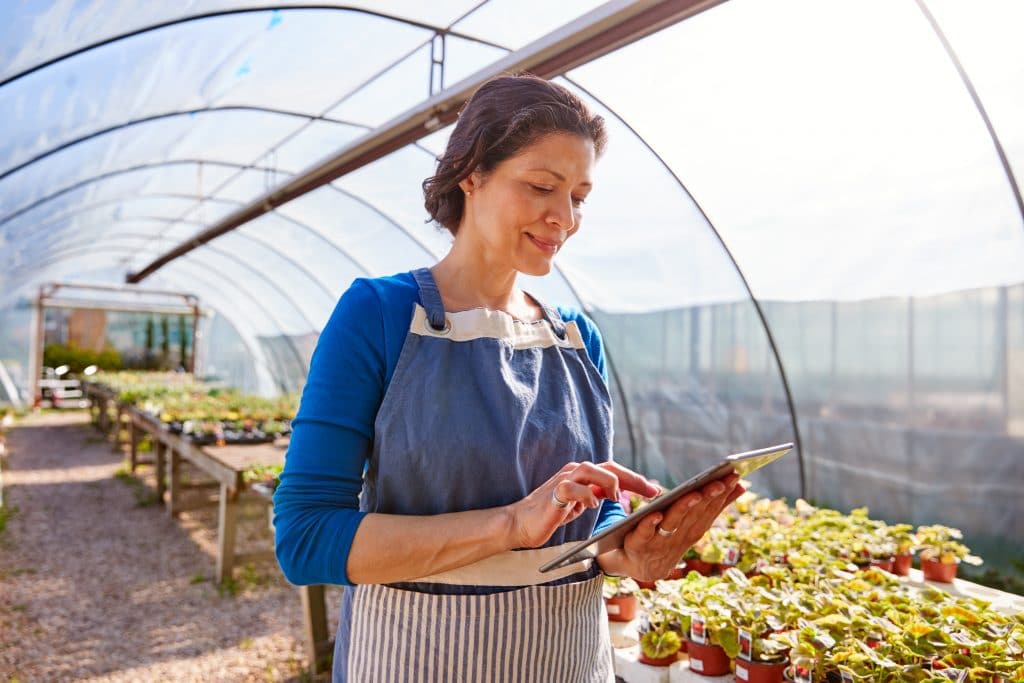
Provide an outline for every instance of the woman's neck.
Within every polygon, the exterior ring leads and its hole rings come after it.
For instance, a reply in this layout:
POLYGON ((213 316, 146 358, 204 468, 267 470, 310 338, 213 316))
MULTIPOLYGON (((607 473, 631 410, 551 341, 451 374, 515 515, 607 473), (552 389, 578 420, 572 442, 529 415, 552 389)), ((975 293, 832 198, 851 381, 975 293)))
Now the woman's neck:
POLYGON ((516 287, 517 271, 503 264, 489 260, 481 250, 472 250, 465 247, 457 239, 450 252, 438 263, 431 270, 440 291, 445 310, 457 311, 480 307, 507 312, 514 317, 527 320, 537 319, 539 308, 516 287))

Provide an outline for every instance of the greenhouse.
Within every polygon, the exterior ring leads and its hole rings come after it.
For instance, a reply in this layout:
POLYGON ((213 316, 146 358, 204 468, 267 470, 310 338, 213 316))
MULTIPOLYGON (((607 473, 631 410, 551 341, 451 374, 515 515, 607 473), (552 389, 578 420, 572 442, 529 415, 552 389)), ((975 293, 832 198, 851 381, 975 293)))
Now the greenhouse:
POLYGON ((0 654, 0 680, 697 681, 1024 681, 1024 41, 1024 5, 1014 0, 739 0, 336 2, 24 0, 9 7, 0 34, 0 654), (690 493, 714 508, 686 546, 668 538, 700 514, 650 501, 729 455, 784 444, 789 451, 762 470, 690 493), (591 585, 604 595, 592 630, 576 612, 503 621, 502 596, 573 595, 591 585), (586 581, 538 573, 538 563, 637 511, 641 520, 613 550, 586 551, 586 581), (487 551, 488 510, 508 510, 519 530, 539 495, 545 514, 568 508, 562 526, 487 551), (455 226, 443 222, 431 202, 447 164, 459 165, 455 226), (525 158, 553 160, 523 200, 499 193, 525 158), (496 232, 532 206, 552 207, 563 188, 569 205, 551 209, 512 246, 496 232), (669 571, 636 572, 654 550, 630 551, 649 525, 652 546, 685 553, 669 571), (463 287, 473 267, 497 283, 508 253, 512 278, 497 299, 463 287), (513 96, 513 79, 557 98, 531 109, 513 96), (572 107, 590 129, 529 118, 572 107), (509 434, 518 440, 501 464, 478 460, 509 434), (483 627, 462 635, 452 614, 466 608, 483 627), (950 565, 957 578, 922 574, 929 562, 950 565), (501 157, 520 127, 543 126, 501 157), (473 106, 497 83, 496 106, 473 106), (429 461, 423 442, 436 443, 446 457, 429 461))

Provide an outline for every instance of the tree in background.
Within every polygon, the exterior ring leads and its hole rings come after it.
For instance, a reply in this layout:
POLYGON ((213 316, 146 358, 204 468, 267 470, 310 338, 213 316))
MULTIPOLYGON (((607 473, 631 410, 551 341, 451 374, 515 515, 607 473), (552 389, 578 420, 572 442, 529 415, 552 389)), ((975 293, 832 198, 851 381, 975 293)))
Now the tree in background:
POLYGON ((145 367, 150 368, 152 367, 154 356, 154 347, 155 325, 153 318, 149 317, 146 321, 145 332, 145 367))
POLYGON ((161 345, 160 343, 161 353, 160 364, 162 368, 168 367, 170 363, 170 344, 169 321, 168 316, 162 316, 160 324, 161 328, 161 345))
POLYGON ((183 314, 178 317, 179 354, 179 364, 187 370, 192 370, 188 367, 187 360, 187 335, 186 318, 183 314))

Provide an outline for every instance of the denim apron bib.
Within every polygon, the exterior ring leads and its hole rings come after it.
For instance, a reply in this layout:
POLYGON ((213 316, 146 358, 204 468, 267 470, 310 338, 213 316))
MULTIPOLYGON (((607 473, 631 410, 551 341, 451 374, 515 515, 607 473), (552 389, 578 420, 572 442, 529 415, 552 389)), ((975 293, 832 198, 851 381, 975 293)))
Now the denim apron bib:
MULTIPOLYGON (((523 498, 570 461, 604 462, 610 458, 612 430, 610 398, 604 380, 591 361, 575 322, 565 323, 555 310, 542 304, 543 320, 522 322, 505 313, 482 308, 447 314, 429 268, 413 271, 420 297, 394 373, 376 416, 374 442, 359 504, 364 511, 399 515, 429 515, 502 506, 523 498)), ((359 683, 382 681, 475 681, 556 683, 613 681, 611 649, 601 595, 602 575, 591 559, 544 575, 535 570, 570 544, 591 536, 599 511, 591 509, 558 530, 542 548, 504 552, 468 566, 398 584, 353 586, 343 592, 332 680, 359 683)))

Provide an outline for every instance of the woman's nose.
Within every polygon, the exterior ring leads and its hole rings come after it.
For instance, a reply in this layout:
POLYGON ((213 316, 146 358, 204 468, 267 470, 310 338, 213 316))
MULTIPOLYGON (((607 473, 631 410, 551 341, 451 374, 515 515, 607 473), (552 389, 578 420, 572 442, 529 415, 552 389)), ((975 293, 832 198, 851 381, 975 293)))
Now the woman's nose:
POLYGON ((547 223, 558 226, 563 231, 570 232, 575 228, 576 222, 575 212, 571 198, 566 202, 558 202, 548 210, 547 223))

